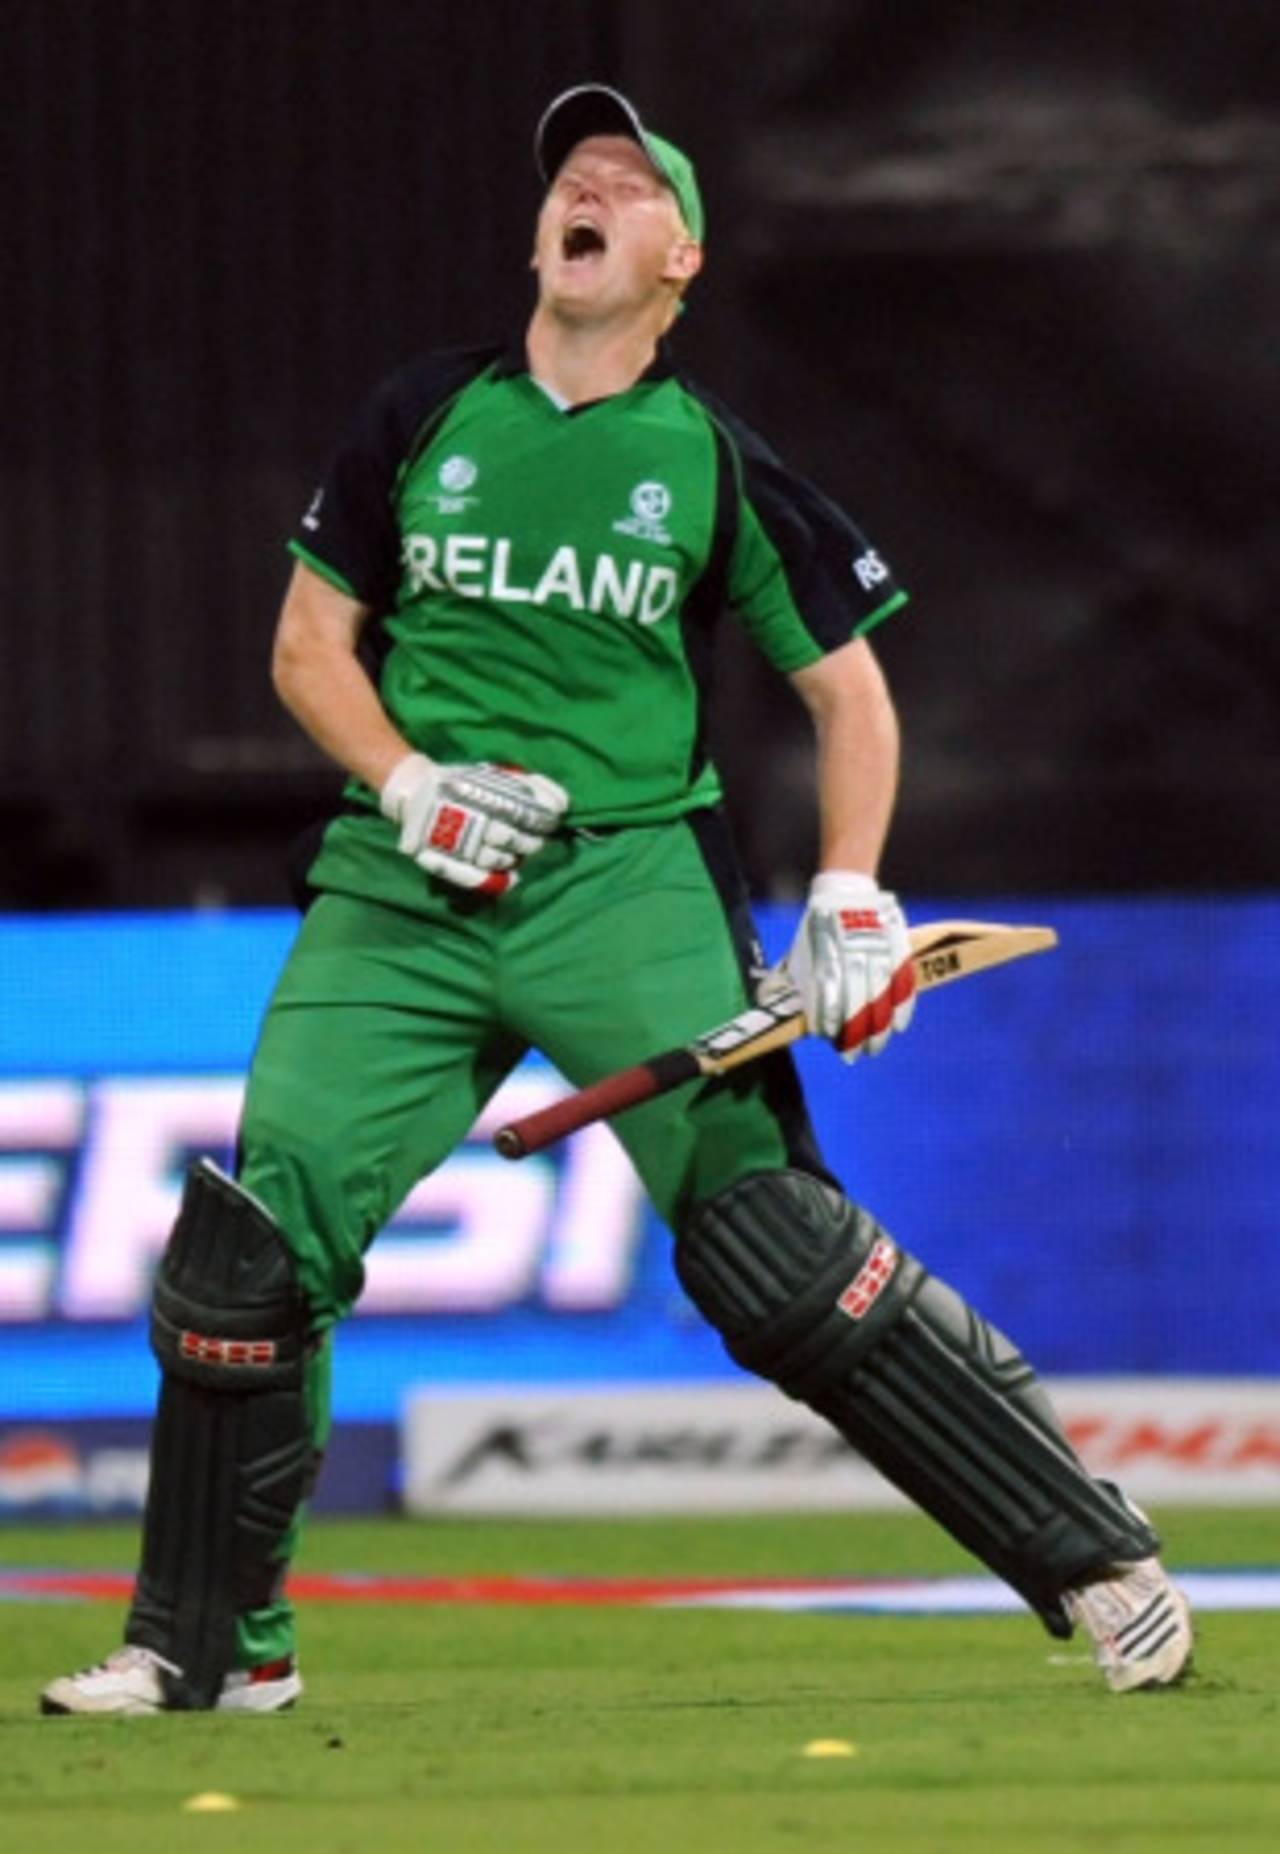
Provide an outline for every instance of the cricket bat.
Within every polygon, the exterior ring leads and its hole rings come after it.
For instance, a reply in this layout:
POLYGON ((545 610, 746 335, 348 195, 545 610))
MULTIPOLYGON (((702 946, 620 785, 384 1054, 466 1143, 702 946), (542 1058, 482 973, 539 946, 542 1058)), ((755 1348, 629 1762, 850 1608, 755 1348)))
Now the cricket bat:
MULTIPOLYGON (((756 1004, 689 1043, 618 1072, 497 1130, 493 1142, 500 1155, 515 1160, 540 1150, 571 1133, 700 1077, 717 1077, 798 1040, 810 1031, 797 993, 790 989, 768 1004, 756 1004)), ((1053 928, 960 920, 941 920, 909 929, 917 991, 929 990, 1055 946, 1058 938, 1053 928)))

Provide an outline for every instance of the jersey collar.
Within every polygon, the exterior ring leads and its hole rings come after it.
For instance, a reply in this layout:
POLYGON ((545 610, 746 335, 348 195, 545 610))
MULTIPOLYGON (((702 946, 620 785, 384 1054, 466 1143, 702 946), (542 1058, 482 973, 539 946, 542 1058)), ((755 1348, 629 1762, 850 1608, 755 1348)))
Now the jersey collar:
MULTIPOLYGON (((530 373, 523 337, 514 337, 505 344, 494 365, 494 378, 508 378, 530 373)), ((673 377, 676 371, 668 341, 663 338, 658 341, 654 359, 634 384, 659 382, 673 377)), ((575 412, 583 410, 587 405, 603 403, 596 399, 570 409, 575 412)))

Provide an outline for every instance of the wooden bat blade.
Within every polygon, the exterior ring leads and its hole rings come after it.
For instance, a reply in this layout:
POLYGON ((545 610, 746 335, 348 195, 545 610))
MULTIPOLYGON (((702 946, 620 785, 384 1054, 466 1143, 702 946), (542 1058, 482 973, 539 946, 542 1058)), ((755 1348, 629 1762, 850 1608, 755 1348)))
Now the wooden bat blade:
POLYGON ((1056 946, 1059 938, 1055 930, 1045 926, 1021 926, 987 922, 954 920, 929 923, 909 930, 918 991, 929 989, 1056 946))
MULTIPOLYGON (((700 1076, 716 1077, 798 1040, 809 1031, 797 992, 785 988, 768 1004, 757 1004, 685 1045, 619 1072, 498 1130, 493 1141, 501 1156, 516 1159, 542 1149, 570 1133, 700 1076)), ((1056 946, 1059 937, 1052 928, 966 920, 943 920, 911 928, 909 935, 918 990, 927 990, 1056 946)))

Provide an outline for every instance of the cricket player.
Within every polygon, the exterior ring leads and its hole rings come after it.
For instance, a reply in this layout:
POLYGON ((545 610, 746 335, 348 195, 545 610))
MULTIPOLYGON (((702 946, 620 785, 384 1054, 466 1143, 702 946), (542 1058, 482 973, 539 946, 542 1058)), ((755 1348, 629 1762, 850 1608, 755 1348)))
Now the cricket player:
MULTIPOLYGON (((122 1650, 44 1689, 46 1713, 276 1712, 302 1693, 285 1573, 326 1436, 331 1332, 360 1295, 365 1250, 416 1182, 447 1158, 509 1070, 534 1046, 579 1087, 740 1012, 764 976, 703 727, 717 618, 739 623, 798 694, 815 724, 821 856, 787 966, 813 1026, 850 1059, 877 1052, 911 1020, 913 979, 902 909, 876 878, 897 786, 898 725, 867 635, 906 602, 886 561, 845 515, 676 367, 664 342, 704 261, 704 210, 692 164, 613 90, 593 83, 558 96, 536 129, 536 156, 546 190, 535 233, 536 306, 518 345, 435 354, 394 374, 362 410, 301 521, 274 651, 275 686, 297 720, 351 777, 307 873, 312 901, 263 1022, 247 1091, 235 1180, 204 1160, 193 1167, 156 1279, 151 1333, 162 1376, 140 1568, 122 1650)), ((1082 1624, 1112 1690, 1171 1684, 1189 1664, 1191 1625, 1144 1516, 1081 1467, 1033 1373, 1012 1345, 843 1194, 818 1152, 789 1055, 780 1053, 719 1082, 691 1084, 620 1115, 615 1128, 675 1238, 679 1279, 736 1361, 807 1403, 1021 1595, 1056 1637, 1082 1624)))

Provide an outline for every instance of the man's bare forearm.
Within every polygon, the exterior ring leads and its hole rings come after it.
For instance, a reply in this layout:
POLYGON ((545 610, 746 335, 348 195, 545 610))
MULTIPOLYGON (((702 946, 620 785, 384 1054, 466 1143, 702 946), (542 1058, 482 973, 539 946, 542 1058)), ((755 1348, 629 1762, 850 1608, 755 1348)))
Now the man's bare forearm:
POLYGON ((295 570, 278 623, 272 662, 273 682, 281 701, 315 743, 342 766, 379 792, 391 771, 412 749, 388 718, 377 692, 356 655, 356 647, 368 610, 301 564, 295 570))
POLYGON ((896 713, 881 670, 868 644, 858 640, 791 677, 809 711, 816 731, 816 775, 820 822, 820 870, 840 869, 875 874, 888 833, 897 795, 900 745, 896 713))

